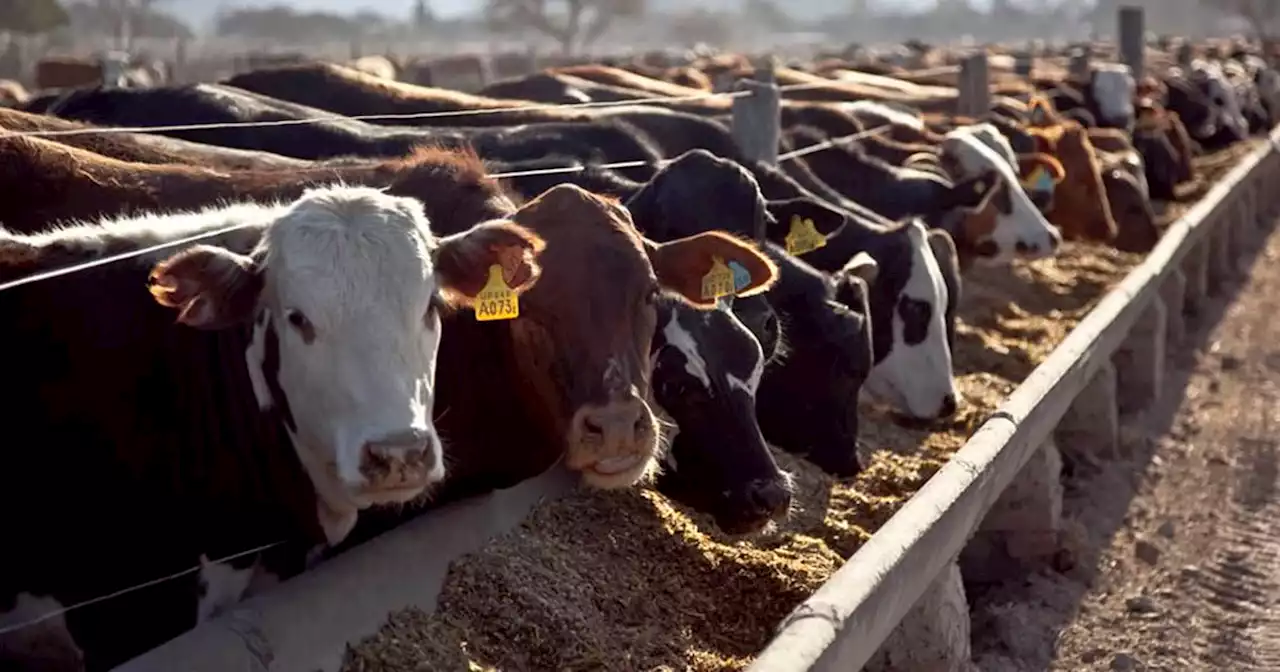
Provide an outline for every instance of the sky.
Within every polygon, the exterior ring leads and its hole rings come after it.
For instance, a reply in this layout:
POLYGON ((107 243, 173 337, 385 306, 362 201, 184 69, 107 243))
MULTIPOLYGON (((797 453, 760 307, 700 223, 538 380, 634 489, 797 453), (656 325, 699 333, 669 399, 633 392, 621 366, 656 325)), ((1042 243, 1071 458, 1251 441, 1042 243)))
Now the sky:
MULTIPOLYGON (((204 23, 215 13, 220 5, 230 8, 238 6, 261 6, 286 4, 302 10, 322 10, 346 13, 368 8, 383 14, 408 17, 415 0, 166 0, 161 4, 167 4, 175 13, 192 22, 204 23)), ((816 17, 831 13, 848 4, 843 0, 783 0, 787 10, 797 16, 816 17)), ((429 0, 433 9, 440 17, 450 17, 473 12, 484 0, 429 0)), ((880 5, 911 9, 931 6, 934 0, 873 0, 880 5)), ((733 8, 740 5, 741 0, 702 0, 699 5, 708 8, 733 8)), ((684 0, 652 0, 656 5, 677 8, 687 6, 684 0)), ((976 8, 985 9, 991 0, 972 0, 976 8)))

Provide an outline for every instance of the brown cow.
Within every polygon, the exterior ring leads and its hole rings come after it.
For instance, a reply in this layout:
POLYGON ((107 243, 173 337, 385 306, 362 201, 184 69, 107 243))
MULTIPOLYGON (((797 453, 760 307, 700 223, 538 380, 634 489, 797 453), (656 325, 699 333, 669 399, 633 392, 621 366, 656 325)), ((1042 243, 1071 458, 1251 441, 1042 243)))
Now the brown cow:
POLYGON ((1113 241, 1117 234, 1117 227, 1109 206, 1097 157, 1086 130, 1077 123, 1071 121, 1046 126, 1031 126, 1026 129, 1036 141, 1038 150, 1057 159, 1063 169, 1063 177, 1053 189, 1053 207, 1047 212, 1050 222, 1059 227, 1066 239, 1105 242, 1113 241))
POLYGON ((617 68, 597 65, 581 65, 552 69, 552 73, 562 73, 597 83, 610 85, 647 93, 651 96, 667 96, 672 97, 691 96, 705 93, 706 91, 680 85, 617 68))
MULTIPOLYGON (((282 156, 267 152, 228 148, 154 134, 112 131, 48 136, 45 139, 88 150, 111 158, 150 164, 172 163, 202 165, 207 167, 225 169, 282 168, 301 168, 310 165, 309 161, 282 156)), ((19 133, 76 131, 97 128, 91 125, 50 116, 0 108, 0 138, 5 130, 19 133)))

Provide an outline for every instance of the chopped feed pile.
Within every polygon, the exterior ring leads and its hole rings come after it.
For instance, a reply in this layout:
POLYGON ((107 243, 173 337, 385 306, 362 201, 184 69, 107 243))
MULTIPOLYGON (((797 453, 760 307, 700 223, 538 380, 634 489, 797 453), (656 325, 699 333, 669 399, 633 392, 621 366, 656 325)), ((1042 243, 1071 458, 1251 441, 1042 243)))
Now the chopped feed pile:
MULTIPOLYGON (((863 456, 865 471, 849 482, 837 482, 802 460, 777 451, 778 463, 795 476, 794 510, 790 518, 764 533, 743 539, 724 536, 706 519, 647 489, 618 492, 581 491, 537 507, 520 527, 452 564, 433 616, 411 609, 391 614, 380 632, 348 650, 345 672, 479 670, 740 670, 766 644, 778 622, 825 580, 936 471, 1007 394, 1054 348, 1099 298, 1142 258, 1098 246, 1068 243, 1056 258, 999 269, 979 269, 966 274, 954 366, 966 403, 953 419, 926 429, 903 429, 870 403, 863 406, 862 441, 875 452, 863 456)), ((1200 164, 1206 183, 1216 180, 1257 143, 1205 158, 1200 164)), ((1167 220, 1186 209, 1176 205, 1168 209, 1167 220)))

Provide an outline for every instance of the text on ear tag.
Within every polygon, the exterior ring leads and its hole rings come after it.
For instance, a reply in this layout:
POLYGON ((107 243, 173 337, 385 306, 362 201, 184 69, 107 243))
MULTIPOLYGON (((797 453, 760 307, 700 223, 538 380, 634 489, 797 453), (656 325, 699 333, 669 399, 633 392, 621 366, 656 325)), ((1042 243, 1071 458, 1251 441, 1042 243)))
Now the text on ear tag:
POLYGON ((728 268, 720 257, 714 257, 711 269, 701 280, 701 290, 702 298, 708 301, 735 294, 734 283, 734 272, 728 268))
POLYGON ((474 306, 477 321, 507 320, 516 318, 519 314, 518 296, 506 283, 503 276, 503 266, 494 263, 489 269, 489 277, 485 286, 476 297, 474 306))
POLYGON ((826 245, 826 239, 818 232, 812 219, 808 218, 802 218, 798 215, 792 215, 790 222, 790 229, 785 239, 786 252, 793 255, 801 255, 822 247, 826 245))

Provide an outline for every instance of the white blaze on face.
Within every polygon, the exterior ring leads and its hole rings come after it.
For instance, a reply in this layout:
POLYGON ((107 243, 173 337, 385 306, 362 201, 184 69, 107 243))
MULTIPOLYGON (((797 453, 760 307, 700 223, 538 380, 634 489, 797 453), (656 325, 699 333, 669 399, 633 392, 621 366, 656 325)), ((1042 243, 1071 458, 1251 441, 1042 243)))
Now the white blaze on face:
POLYGON ((731 310, 723 307, 722 311, 731 326, 737 333, 737 338, 748 341, 754 346, 752 363, 748 374, 743 378, 730 371, 725 374, 730 387, 745 392, 754 402, 759 387, 766 362, 762 346, 758 340, 731 310))
POLYGON ((697 343, 690 333, 679 323, 679 311, 672 309, 670 319, 664 327, 662 332, 667 344, 677 349, 685 358, 685 371, 693 377, 711 394, 712 389, 705 359, 700 352, 697 343))
MULTIPOLYGON (((997 249, 997 255, 979 258, 976 262, 986 265, 1004 264, 1019 256, 1032 259, 1050 256, 1056 252, 1061 236, 1057 228, 1050 224, 1024 191, 1015 168, 1003 154, 993 149, 982 136, 999 132, 990 123, 984 123, 971 126, 963 126, 948 132, 944 137, 942 152, 950 158, 961 174, 952 176, 955 181, 975 177, 983 171, 993 170, 997 172, 1005 184, 1009 211, 996 213, 996 224, 990 236, 997 249)), ((998 193, 987 206, 999 209, 1003 197, 998 193)))
POLYGON ((1135 122, 1134 98, 1136 94, 1136 83, 1129 67, 1125 64, 1103 63, 1096 66, 1091 79, 1092 96, 1104 121, 1126 129, 1131 128, 1135 122))
POLYGON ((252 343, 245 354, 260 406, 288 408, 293 419, 292 437, 321 501, 321 515, 331 514, 353 526, 354 510, 378 503, 407 500, 443 476, 443 463, 431 416, 434 378, 441 325, 432 300, 437 290, 432 261, 432 241, 420 203, 360 187, 309 191, 263 233, 263 285, 252 343), (380 490, 361 473, 362 453, 367 442, 386 446, 390 459, 409 459, 414 451, 433 465, 428 474, 390 490, 380 490), (277 399, 271 386, 276 384, 283 399, 277 399))
MULTIPOLYGON (((916 418, 933 418, 938 416, 948 396, 954 402, 957 397, 952 366, 952 355, 946 336, 945 314, 949 296, 942 272, 928 243, 925 227, 916 219, 908 224, 912 248, 910 272, 892 313, 893 346, 888 355, 872 369, 862 388, 869 394, 916 418), (927 319, 920 320, 921 305, 929 307, 927 319), (923 340, 918 338, 923 331, 923 340)), ((906 269, 884 269, 879 272, 901 272, 906 269)))

